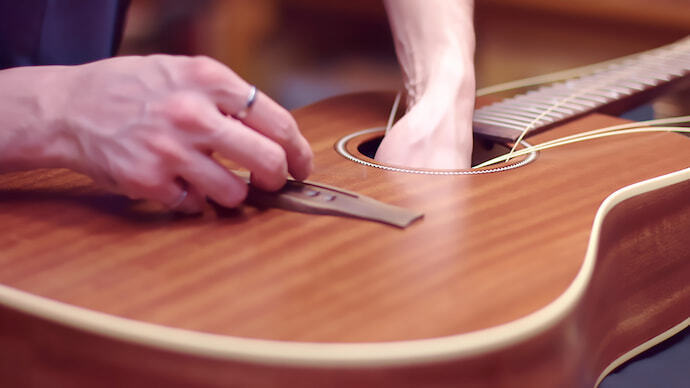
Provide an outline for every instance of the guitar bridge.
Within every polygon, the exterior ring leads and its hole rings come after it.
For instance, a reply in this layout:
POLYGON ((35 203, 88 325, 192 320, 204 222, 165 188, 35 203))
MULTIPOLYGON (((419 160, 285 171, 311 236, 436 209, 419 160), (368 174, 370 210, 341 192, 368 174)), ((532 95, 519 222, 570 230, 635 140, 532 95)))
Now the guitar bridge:
POLYGON ((263 207, 276 208, 303 213, 351 217, 383 223, 401 228, 405 228, 423 217, 422 213, 384 203, 360 194, 334 187, 312 182, 289 180, 281 190, 274 192, 267 192, 251 186, 245 202, 256 207, 263 207))

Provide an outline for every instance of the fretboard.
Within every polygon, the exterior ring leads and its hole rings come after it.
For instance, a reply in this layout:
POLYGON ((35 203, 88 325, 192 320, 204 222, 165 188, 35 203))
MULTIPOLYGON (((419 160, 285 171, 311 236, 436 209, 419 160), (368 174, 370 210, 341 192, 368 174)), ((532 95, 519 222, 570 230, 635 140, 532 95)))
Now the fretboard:
POLYGON ((613 64, 585 76, 543 87, 476 110, 473 119, 474 132, 489 137, 515 142, 525 128, 529 128, 529 133, 542 130, 587 113, 600 110, 617 105, 625 101, 638 100, 643 97, 652 95, 663 86, 667 86, 690 75, 690 36, 673 44, 649 51, 613 64))

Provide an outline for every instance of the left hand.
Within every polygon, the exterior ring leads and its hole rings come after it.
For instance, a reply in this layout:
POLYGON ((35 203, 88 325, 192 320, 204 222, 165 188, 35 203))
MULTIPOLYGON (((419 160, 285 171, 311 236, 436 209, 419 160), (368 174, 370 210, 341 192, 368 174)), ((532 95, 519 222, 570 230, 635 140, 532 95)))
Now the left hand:
POLYGON ((472 148, 472 121, 475 87, 473 59, 475 41, 472 18, 473 0, 465 0, 421 2, 417 0, 384 0, 391 25, 398 58, 401 65, 408 96, 408 112, 385 136, 375 157, 382 163, 403 167, 429 169, 465 169, 470 167, 472 148))
POLYGON ((472 150, 472 118, 474 107, 474 79, 471 65, 464 65, 451 55, 439 64, 432 79, 418 101, 413 103, 406 114, 390 129, 384 138, 376 154, 376 160, 382 163, 401 167, 431 169, 466 169, 470 167, 472 150))

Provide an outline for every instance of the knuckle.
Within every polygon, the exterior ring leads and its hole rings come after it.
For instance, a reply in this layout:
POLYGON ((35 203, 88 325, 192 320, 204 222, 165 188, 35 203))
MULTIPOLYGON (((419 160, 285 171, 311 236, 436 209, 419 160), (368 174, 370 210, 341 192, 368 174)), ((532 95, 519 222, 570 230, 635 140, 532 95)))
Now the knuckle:
POLYGON ((313 153, 310 147, 301 147, 299 150, 296 158, 297 162, 303 165, 309 165, 312 163, 313 159, 313 153))
POLYGON ((261 158, 261 164, 264 170, 269 173, 275 175, 281 174, 284 176, 287 171, 287 165, 286 154, 285 150, 276 144, 270 147, 264 153, 261 158))
POLYGON ((275 140, 281 144, 285 144, 291 141, 297 133, 297 125, 294 119, 288 114, 285 119, 281 120, 280 124, 276 126, 275 130, 274 135, 275 140))
POLYGON ((165 185, 165 180, 162 174, 158 172, 153 168, 144 168, 138 167, 130 170, 125 173, 126 186, 134 192, 146 197, 151 197, 157 190, 165 185))
POLYGON ((199 123, 199 108, 197 98, 190 93, 175 93, 167 98, 163 104, 163 114, 174 124, 181 126, 187 126, 199 123))
POLYGON ((148 192, 154 191, 162 186, 162 181, 158 175, 152 174, 142 174, 136 178, 136 186, 141 189, 145 190, 148 192))
POLYGON ((145 63, 149 63, 154 64, 160 67, 160 66, 164 66, 168 64, 171 60, 172 57, 168 55, 164 54, 150 54, 140 57, 139 58, 145 63))
POLYGON ((230 207, 237 207, 246 199, 248 192, 248 187, 245 183, 240 185, 235 185, 231 188, 227 190, 227 194, 224 205, 230 207))
POLYGON ((189 71, 189 75, 193 82, 208 85, 212 85, 222 81, 224 74, 223 65, 211 58, 206 56, 195 56, 190 59, 189 71))
POLYGON ((145 140, 148 144, 148 149, 156 155, 160 159, 158 163, 160 165, 178 164, 184 162, 184 157, 183 150, 177 142, 171 136, 157 135, 153 136, 145 140))

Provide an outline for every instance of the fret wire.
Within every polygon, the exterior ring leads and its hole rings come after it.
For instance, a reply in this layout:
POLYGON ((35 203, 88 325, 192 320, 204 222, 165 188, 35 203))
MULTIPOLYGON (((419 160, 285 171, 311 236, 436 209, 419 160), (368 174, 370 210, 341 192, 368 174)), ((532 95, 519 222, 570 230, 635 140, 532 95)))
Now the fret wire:
POLYGON ((616 100, 622 98, 623 96, 621 93, 610 90, 598 89, 593 89, 595 90, 591 90, 587 93, 595 94, 595 95, 604 97, 609 98, 612 100, 616 100))
POLYGON ((637 67, 640 67, 642 71, 652 71, 656 72, 660 70, 663 71, 663 74, 651 74, 651 76, 664 77, 659 79, 664 81, 668 81, 673 78, 682 76, 682 72, 677 69, 678 68, 673 68, 669 69, 667 65, 660 63, 654 64, 641 64, 637 67))
MULTIPOLYGON (((538 103, 543 105, 546 107, 551 107, 559 100, 551 98, 547 101, 543 99, 537 98, 532 98, 532 96, 522 95, 520 99, 522 101, 538 103)), ((575 103, 575 105, 569 101, 565 102, 561 102, 558 106, 561 107, 565 107, 579 112, 583 110, 583 108, 588 108, 587 106, 575 103)))
POLYGON ((649 87, 653 87, 657 85, 658 85, 659 82, 655 80, 641 76, 633 75, 629 77, 629 80, 642 83, 643 86, 646 85, 649 87))
POLYGON ((579 88, 586 88, 586 86, 591 86, 592 89, 595 89, 612 85, 612 86, 629 84, 632 82, 636 85, 635 88, 628 88, 632 90, 627 94, 631 94, 635 93, 635 90, 640 91, 649 87, 657 86, 658 81, 654 81, 649 79, 645 77, 639 77, 633 74, 631 74, 624 77, 612 78, 592 79, 591 82, 583 83, 579 88))
POLYGON ((554 104, 558 104, 561 100, 569 102, 582 105, 588 108, 593 108, 602 102, 583 98, 584 94, 582 93, 576 95, 572 94, 558 94, 552 93, 554 94, 545 94, 545 96, 554 98, 554 104))
POLYGON ((588 90, 588 93, 604 97, 615 100, 634 94, 635 90, 621 86, 605 84, 601 84, 600 86, 595 89, 588 90))
MULTIPOLYGON (((510 114, 501 112, 478 112, 473 116, 479 118, 500 119, 504 119, 522 122, 524 126, 525 125, 533 122, 536 116, 530 117, 524 117, 521 115, 510 114)), ((538 122, 541 124, 549 124, 555 120, 543 120, 543 119, 538 122)))
POLYGON ((502 109, 498 110, 478 110, 474 112, 474 117, 495 117, 493 116, 510 118, 514 117, 523 121, 526 120, 532 120, 537 117, 533 114, 522 112, 509 111, 508 109, 502 109))
MULTIPOLYGON (((528 113, 535 114, 540 114, 544 112, 544 106, 532 104, 529 105, 513 103, 514 104, 496 105, 492 105, 479 110, 494 111, 508 111, 515 110, 522 111, 528 113)), ((561 108, 548 113, 554 115, 565 117, 575 114, 575 111, 569 109, 561 108)))
MULTIPOLYGON (((580 94, 572 98, 582 98, 586 100, 598 103, 604 104, 610 101, 602 97, 594 96, 588 96, 586 93, 590 92, 588 90, 587 92, 580 94)), ((560 97, 569 97, 573 95, 573 91, 571 90, 555 89, 551 89, 551 94, 560 97)))
POLYGON ((502 127, 515 130, 518 131, 522 131, 522 127, 520 126, 509 125, 509 124, 493 121, 489 119, 478 119, 472 121, 474 122, 482 124, 487 124, 495 126, 502 127))
POLYGON ((642 85, 641 84, 625 80, 622 80, 618 82, 618 84, 626 86, 635 90, 638 92, 644 91, 646 88, 642 85))
MULTIPOLYGON (((525 127, 515 142, 517 145, 529 131, 535 128, 535 126, 540 118, 548 112, 558 106, 566 103, 577 104, 584 104, 589 106, 590 110, 597 108, 597 104, 589 104, 585 101, 587 97, 580 98, 580 95, 584 95, 587 91, 587 89, 582 89, 582 92, 578 93, 577 91, 566 96, 562 99, 553 102, 553 106, 547 109, 543 114, 539 116, 531 123, 525 127)), ((510 149, 509 158, 515 150, 515 145, 510 149)), ((614 74, 620 78, 619 72, 614 74)), ((590 86, 591 89, 597 88, 594 86, 590 86)), ((624 67, 623 74, 624 74, 626 69, 624 67)), ((572 87, 572 84, 568 84, 568 85, 572 87)), ((554 90, 552 91, 558 92, 558 90, 554 90)), ((583 112, 588 110, 584 109, 583 112)))
MULTIPOLYGON (((540 100, 528 98, 523 98, 520 102, 528 106, 539 105, 543 110, 543 111, 552 107, 553 107, 554 103, 553 99, 546 101, 542 99, 540 100)), ((558 105, 558 107, 551 109, 553 110, 564 107, 574 112, 581 112, 585 107, 581 105, 572 104, 565 102, 558 105)))
MULTIPOLYGON (((651 87, 658 85, 659 81, 668 81, 671 79, 667 77, 661 78, 650 78, 650 75, 637 75, 637 72, 642 71, 642 69, 635 72, 630 72, 630 75, 623 76, 620 78, 627 78, 622 81, 630 81, 630 80, 642 82, 644 86, 644 83, 651 87)), ((600 80, 604 81, 608 80, 604 77, 599 78, 593 78, 592 81, 596 81, 600 80)), ((616 79, 611 79, 608 83, 618 83, 622 80, 616 79)), ((654 77, 653 73, 651 76, 654 77)))
POLYGON ((682 53, 684 54, 679 54, 675 59, 677 63, 680 63, 687 67, 682 68, 686 71, 690 70, 690 53, 682 53))
POLYGON ((614 85, 605 85, 605 86, 607 90, 611 90, 621 95, 626 96, 633 94, 633 90, 628 88, 623 87, 614 85))
MULTIPOLYGON (((505 112, 513 114, 518 114, 526 117, 530 117, 535 118, 537 114, 541 114, 544 110, 543 108, 539 109, 535 108, 527 108, 516 105, 511 105, 509 106, 505 106, 497 107, 491 106, 487 107, 477 110, 477 112, 505 112)), ((571 111, 570 113, 550 112, 546 115, 555 119, 562 119, 568 116, 574 112, 571 111)))
MULTIPOLYGON (((544 104, 533 102, 525 101, 527 102, 522 102, 511 105, 523 109, 533 109, 531 110, 537 109, 540 111, 536 113, 542 114, 547 108, 552 106, 552 104, 544 104)), ((550 111, 561 113, 567 115, 573 115, 577 113, 581 109, 570 109, 561 105, 554 108, 550 111)))
POLYGON ((584 93, 581 93, 574 97, 572 94, 560 94, 552 93, 551 95, 558 99, 562 99, 571 102, 577 102, 575 103, 582 102, 586 106, 592 108, 607 103, 607 100, 600 98, 596 97, 588 96, 584 93))
MULTIPOLYGON (((678 77, 683 75, 683 72, 678 70, 676 66, 672 66, 657 62, 649 63, 630 61, 631 60, 625 62, 633 66, 630 68, 636 68, 640 71, 652 72, 652 74, 645 74, 644 76, 636 75, 641 80, 645 80, 651 86, 656 86, 657 82, 654 80, 659 80, 667 82, 671 80, 674 77, 678 77), (660 70, 665 74, 658 74, 660 70)), ((590 78, 594 79, 601 79, 605 77, 597 76, 590 78)))
POLYGON ((640 62, 634 66, 638 68, 643 71, 652 71, 656 73, 662 72, 664 74, 651 74, 653 75, 657 75, 665 77, 678 77, 683 75, 683 70, 677 65, 684 62, 677 56, 672 56, 659 58, 652 62, 640 62))
MULTIPOLYGON (((521 120, 511 117, 490 116, 490 117, 480 115, 476 118, 479 120, 486 119, 509 124, 513 124, 523 128, 533 122, 533 120, 521 120)), ((548 122, 544 122, 543 124, 548 124, 548 122)))
MULTIPOLYGON (((549 103, 553 103, 553 102, 562 100, 565 95, 570 98, 574 98, 576 97, 573 91, 568 91, 564 94, 555 89, 551 88, 545 88, 531 93, 527 93, 526 95, 533 98, 538 96, 545 97, 549 99, 549 103)), ((584 104, 580 104, 578 105, 590 106, 589 102, 584 104)), ((565 102, 573 102, 577 104, 577 102, 572 100, 564 101, 565 102)), ((578 89, 582 90, 585 88, 580 88, 578 89)))
POLYGON ((674 44, 644 53, 634 58, 611 64, 594 73, 570 80, 545 86, 480 109, 475 112, 475 121, 501 127, 521 130, 520 139, 524 136, 524 132, 592 110, 616 100, 650 89, 679 77, 685 76, 690 70, 690 37, 674 44), (515 125, 523 125, 516 129, 515 125))

